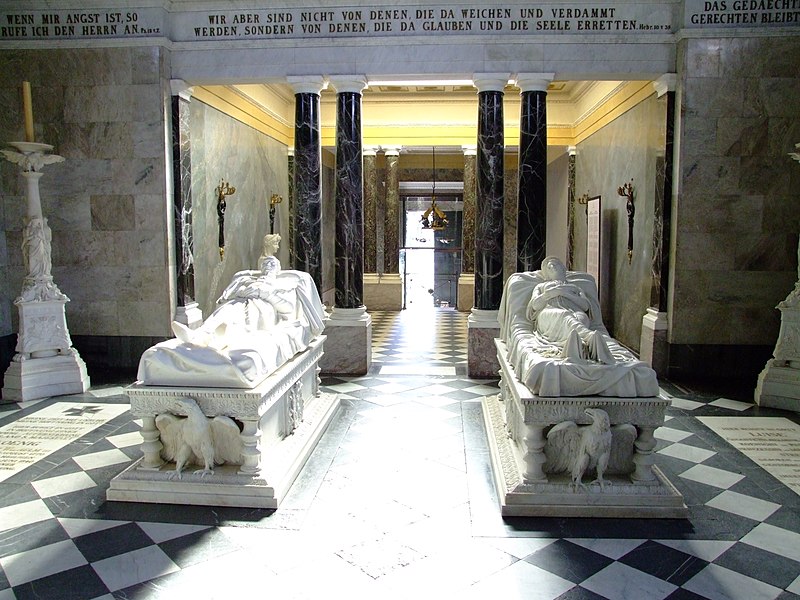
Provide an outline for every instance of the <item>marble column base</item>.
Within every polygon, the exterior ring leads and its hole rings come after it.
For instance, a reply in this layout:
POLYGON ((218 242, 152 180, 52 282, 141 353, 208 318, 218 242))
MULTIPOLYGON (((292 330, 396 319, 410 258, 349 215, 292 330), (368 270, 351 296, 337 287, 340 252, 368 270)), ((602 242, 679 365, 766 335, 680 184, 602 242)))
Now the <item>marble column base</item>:
POLYGON ((497 359, 494 339, 499 337, 500 329, 497 310, 487 310, 472 308, 468 321, 468 376, 472 378, 497 378, 500 366, 497 359))
POLYGON ((203 318, 202 311, 196 301, 183 306, 179 306, 177 307, 174 320, 189 327, 191 329, 197 329, 203 322, 203 318))
POLYGON ((322 374, 341 375, 363 375, 367 373, 371 364, 371 351, 372 331, 371 316, 366 311, 365 306, 353 309, 349 309, 334 307, 326 324, 324 332, 327 337, 325 352, 319 364, 322 374))
POLYGON ((642 320, 642 328, 640 340, 640 359, 651 366, 659 376, 665 376, 668 370, 669 362, 669 345, 667 339, 667 330, 668 326, 667 313, 658 311, 654 308, 648 308, 642 320))
POLYGON ((6 370, 2 392, 2 402, 21 402, 55 396, 83 393, 90 387, 90 381, 85 364, 75 349, 71 348, 60 355, 38 358, 21 358, 18 354, 6 370))
POLYGON ((764 369, 759 375, 754 396, 757 404, 762 406, 800 412, 800 368, 793 367, 790 362, 771 358, 767 363, 764 369))
POLYGON ((368 310, 377 310, 398 311, 402 310, 402 280, 399 274, 388 274, 366 273, 363 276, 363 288, 364 302, 368 310))
POLYGON ((459 277, 457 291, 457 310, 461 312, 468 312, 473 308, 474 302, 474 291, 475 277, 474 273, 462 273, 459 277))

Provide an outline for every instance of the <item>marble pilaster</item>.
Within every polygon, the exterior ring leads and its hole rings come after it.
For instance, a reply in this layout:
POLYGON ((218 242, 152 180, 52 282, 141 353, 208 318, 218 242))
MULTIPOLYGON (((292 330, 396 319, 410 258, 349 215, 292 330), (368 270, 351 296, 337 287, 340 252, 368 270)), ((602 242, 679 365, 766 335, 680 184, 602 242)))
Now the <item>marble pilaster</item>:
POLYGON ((477 180, 475 231, 475 278, 474 305, 468 321, 468 373, 470 377, 496 377, 499 367, 492 340, 499 335, 498 311, 502 296, 503 282, 504 135, 503 104, 503 91, 508 79, 508 74, 475 74, 474 83, 478 90, 478 131, 476 164, 477 180))
POLYGON ((663 157, 658 155, 656 165, 656 183, 654 213, 653 256, 652 260, 653 280, 651 294, 651 305, 658 308, 659 312, 665 312, 667 308, 670 240, 673 182, 673 164, 675 105, 675 74, 661 76, 654 84, 658 95, 666 105, 666 113, 664 125, 664 150, 663 157))
POLYGON ((377 252, 376 221, 378 198, 378 184, 376 160, 377 156, 377 147, 364 147, 363 152, 364 202, 364 236, 363 240, 364 268, 364 273, 377 273, 377 252))
POLYGON ((574 230, 575 220, 575 203, 576 199, 575 178, 576 149, 573 145, 568 148, 568 200, 567 215, 568 221, 567 260, 566 265, 568 270, 574 270, 575 236, 574 230))
POLYGON ((175 242, 175 262, 177 279, 175 320, 192 328, 198 327, 202 322, 202 313, 195 299, 194 273, 193 232, 192 226, 193 206, 191 184, 192 177, 191 158, 191 128, 190 103, 192 88, 181 80, 171 80, 172 143, 173 193, 173 218, 175 242))
POLYGON ((520 109, 520 128, 517 203, 517 255, 516 268, 518 272, 532 271, 538 269, 546 255, 547 185, 547 137, 546 104, 547 87, 555 74, 519 74, 517 81, 521 96, 520 109))
POLYGON ((289 218, 288 221, 288 234, 289 242, 287 245, 290 265, 295 265, 294 254, 294 246, 293 241, 295 237, 295 203, 294 180, 295 169, 294 152, 294 147, 289 147, 287 154, 288 193, 287 197, 289 218))
POLYGON ((462 239, 462 267, 458 282, 457 301, 457 309, 464 312, 468 311, 474 306, 475 284, 474 264, 475 248, 475 216, 476 194, 476 168, 477 146, 463 146, 464 162, 463 181, 464 185, 463 194, 462 239))
POLYGON ((669 269, 673 157, 675 106, 675 74, 666 74, 653 83, 658 96, 666 105, 664 128, 664 153, 656 156, 656 175, 655 180, 652 267, 650 306, 643 317, 640 341, 640 359, 647 363, 660 375, 666 375, 669 368, 669 354, 667 300, 669 269))
POLYGON ((399 233, 400 229, 399 212, 400 201, 399 196, 399 162, 400 148, 384 148, 386 167, 386 186, 384 220, 384 264, 383 273, 388 274, 399 274, 399 233))
POLYGON ((310 273, 319 293, 322 292, 321 218, 322 195, 321 174, 322 166, 320 132, 320 94, 325 84, 322 77, 311 76, 307 77, 289 77, 288 81, 295 91, 295 131, 293 192, 294 204, 294 233, 292 240, 293 268, 310 273))

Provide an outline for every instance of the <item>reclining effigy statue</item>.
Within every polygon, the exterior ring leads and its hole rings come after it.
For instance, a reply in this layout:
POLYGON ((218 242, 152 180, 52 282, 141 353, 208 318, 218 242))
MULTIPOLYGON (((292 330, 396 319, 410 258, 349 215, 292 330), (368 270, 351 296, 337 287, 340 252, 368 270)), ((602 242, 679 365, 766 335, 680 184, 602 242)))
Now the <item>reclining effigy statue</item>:
POLYGON ((276 234, 267 234, 264 241, 264 252, 259 261, 260 270, 245 270, 237 273, 217 301, 217 307, 198 329, 191 329, 175 321, 172 326, 175 338, 158 344, 147 350, 140 359, 138 379, 146 385, 192 386, 253 388, 293 356, 306 349, 311 341, 323 331, 325 314, 313 280, 308 273, 291 270, 283 271, 275 254, 281 237, 276 234))
POLYGON ((602 321, 596 285, 590 274, 579 272, 568 272, 559 258, 549 257, 544 260, 540 271, 513 274, 507 281, 500 309, 501 338, 508 348, 508 359, 522 383, 538 396, 581 396, 646 397, 657 396, 659 389, 655 372, 609 335, 602 321))

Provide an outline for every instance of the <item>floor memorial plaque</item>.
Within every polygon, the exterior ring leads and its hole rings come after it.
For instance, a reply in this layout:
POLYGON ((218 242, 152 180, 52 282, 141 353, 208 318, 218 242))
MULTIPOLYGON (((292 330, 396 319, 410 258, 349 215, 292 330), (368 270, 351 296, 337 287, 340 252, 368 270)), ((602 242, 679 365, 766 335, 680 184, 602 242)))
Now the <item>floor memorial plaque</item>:
POLYGON ((771 474, 796 492, 800 494, 800 426, 785 418, 779 417, 697 417, 700 421, 771 474))
POLYGON ((3 481, 103 424, 127 411, 129 406, 125 404, 81 403, 57 402, 34 413, 23 417, 0 428, 0 481, 3 481))

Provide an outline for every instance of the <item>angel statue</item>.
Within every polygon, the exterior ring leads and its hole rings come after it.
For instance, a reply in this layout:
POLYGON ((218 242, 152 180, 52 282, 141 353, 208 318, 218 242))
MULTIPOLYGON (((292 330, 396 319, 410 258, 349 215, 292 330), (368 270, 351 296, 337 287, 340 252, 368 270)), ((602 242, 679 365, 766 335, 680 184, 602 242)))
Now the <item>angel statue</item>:
POLYGON ((155 420, 163 447, 161 451, 162 458, 169 462, 175 462, 175 476, 180 480, 183 468, 188 464, 202 465, 203 469, 194 472, 202 476, 214 473, 214 465, 227 463, 241 464, 241 455, 243 448, 239 428, 231 418, 226 416, 206 417, 194 399, 186 397, 177 400, 174 411, 179 414, 163 413, 157 416, 155 420), (185 413, 186 417, 178 416, 185 413))

